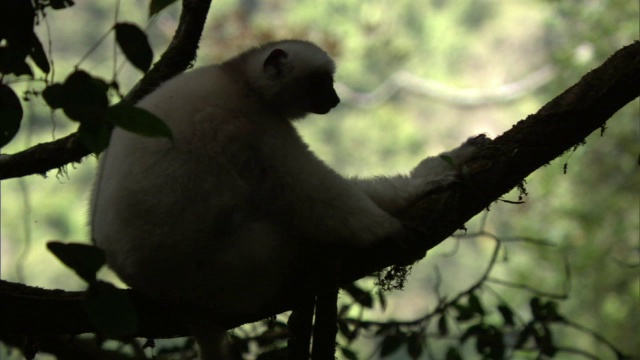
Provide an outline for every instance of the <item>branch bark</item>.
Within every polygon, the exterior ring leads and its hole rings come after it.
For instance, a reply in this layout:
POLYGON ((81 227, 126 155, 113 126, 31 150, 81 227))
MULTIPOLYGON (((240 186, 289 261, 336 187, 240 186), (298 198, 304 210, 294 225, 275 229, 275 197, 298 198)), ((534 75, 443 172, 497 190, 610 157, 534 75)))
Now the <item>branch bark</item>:
MULTIPOLYGON (((210 6, 211 0, 183 0, 182 10, 178 26, 170 44, 167 49, 145 76, 141 79, 125 97, 124 101, 135 103, 158 87, 161 83, 186 70, 192 63, 196 57, 199 42, 210 6)), ((44 175, 50 170, 60 168, 70 163, 79 163, 85 157, 90 155, 90 151, 81 143, 76 132, 60 139, 50 142, 42 143, 20 152, 12 155, 0 155, 0 180, 38 174, 44 175)))
MULTIPOLYGON (((635 42, 614 53, 606 62, 583 77, 580 81, 547 104, 535 114, 531 115, 497 138, 478 157, 466 165, 471 172, 465 181, 426 195, 395 215, 410 225, 422 229, 426 235, 421 239, 400 247, 393 241, 384 242, 377 247, 363 251, 343 254, 340 281, 348 283, 391 265, 406 263, 423 257, 426 251, 438 245, 473 216, 489 206, 501 196, 523 181, 529 174, 583 141, 587 135, 602 127, 613 114, 640 95, 640 42, 635 42)), ((76 334, 95 331, 80 305, 84 293, 40 289, 2 281, 0 285, 0 334, 45 335, 76 334)), ((139 330, 135 336, 153 338, 170 337, 189 334, 178 319, 176 307, 159 303, 127 289, 137 307, 141 321, 139 330)), ((279 297, 268 308, 258 309, 252 314, 227 314, 223 320, 228 328, 259 320, 291 309, 298 299, 314 289, 292 288, 281 291, 279 297)), ((315 280, 310 274, 310 284, 315 280)))

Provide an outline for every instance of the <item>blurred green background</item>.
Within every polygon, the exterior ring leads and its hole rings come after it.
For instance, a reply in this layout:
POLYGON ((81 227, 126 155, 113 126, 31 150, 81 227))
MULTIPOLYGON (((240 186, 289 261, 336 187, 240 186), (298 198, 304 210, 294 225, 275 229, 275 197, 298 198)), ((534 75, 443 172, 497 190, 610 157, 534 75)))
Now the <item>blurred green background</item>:
MULTIPOLYGON (((305 0, 215 0, 212 5, 196 66, 225 59, 257 43, 280 38, 303 38, 317 42, 334 56, 338 65, 337 82, 343 104, 326 116, 311 116, 298 127, 317 154, 343 174, 365 176, 409 171, 423 157, 449 149, 478 132, 494 137, 540 107, 624 45, 638 38, 639 2, 631 0, 521 1, 445 0, 305 0)), ((624 351, 640 357, 640 238, 639 103, 635 100, 612 118, 603 137, 596 133, 587 139, 587 145, 551 163, 527 178, 528 196, 524 205, 494 204, 484 224, 479 217, 467 225, 471 232, 479 227, 505 239, 535 238, 554 245, 548 247, 522 241, 505 242, 506 249, 494 271, 495 277, 529 285, 546 292, 562 294, 566 283, 565 258, 572 270, 568 299, 561 303, 561 313, 604 336, 624 351)), ((88 241, 87 204, 96 163, 93 157, 62 171, 2 182, 2 278, 48 288, 82 289, 85 285, 45 249, 46 240, 88 241)), ((483 236, 471 240, 450 238, 413 269, 405 291, 391 294, 388 309, 367 315, 376 319, 412 319, 434 307, 435 265, 442 275, 443 294, 454 294, 477 280, 492 251, 493 241, 483 236)), ((49 37, 57 81, 62 81, 83 56, 114 23, 114 0, 98 0, 78 3, 70 9, 51 13, 37 31, 46 49, 49 37)), ((62 113, 51 113, 41 97, 23 103, 28 114, 17 138, 1 151, 10 154, 38 143, 62 137, 75 129, 62 113)), ((176 26, 179 7, 174 5, 149 22, 147 18, 148 1, 121 1, 118 21, 130 21, 146 28, 157 55, 165 48, 176 26)), ((81 68, 109 80, 113 75, 113 50, 111 37, 81 64, 81 68)), ((588 336, 560 331, 557 343, 581 348, 606 360, 615 356, 588 336)), ((492 288, 526 313, 529 293, 492 284, 492 288)), ((116 77, 124 92, 142 75, 127 63, 116 77)), ((11 84, 17 92, 40 88, 37 84, 11 84)), ((366 356, 374 340, 361 341, 358 349, 366 356)), ((584 358, 563 353, 558 359, 584 358)), ((445 345, 432 343, 436 354, 445 345)), ((103 277, 113 280, 113 275, 103 270, 103 277)), ((504 197, 517 201, 517 192, 504 197)))

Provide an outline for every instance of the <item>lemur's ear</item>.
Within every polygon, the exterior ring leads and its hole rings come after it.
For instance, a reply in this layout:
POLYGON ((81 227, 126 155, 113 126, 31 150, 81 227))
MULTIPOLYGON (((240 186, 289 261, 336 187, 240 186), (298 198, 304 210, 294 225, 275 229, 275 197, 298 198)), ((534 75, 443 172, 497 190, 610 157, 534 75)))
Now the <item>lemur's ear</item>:
POLYGON ((265 71, 272 72, 278 74, 282 74, 284 71, 288 63, 288 53, 280 48, 275 48, 277 49, 272 50, 268 56, 265 60, 263 64, 263 68, 265 71))

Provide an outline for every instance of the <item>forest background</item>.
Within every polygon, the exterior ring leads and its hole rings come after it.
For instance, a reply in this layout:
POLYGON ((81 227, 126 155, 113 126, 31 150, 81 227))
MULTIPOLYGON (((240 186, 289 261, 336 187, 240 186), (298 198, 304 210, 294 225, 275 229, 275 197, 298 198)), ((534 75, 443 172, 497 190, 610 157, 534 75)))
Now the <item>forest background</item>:
MULTIPOLYGON (((486 133, 493 138, 536 110, 616 50, 638 38, 639 4, 632 0, 551 1, 427 0, 370 1, 344 0, 316 1, 242 1, 223 0, 213 2, 196 66, 223 60, 253 45, 279 38, 304 38, 318 43, 334 56, 338 64, 337 82, 343 104, 327 116, 310 118, 298 125, 314 152, 343 174, 363 176, 407 171, 426 155, 448 150, 473 134, 486 133)), ((490 275, 494 278, 526 286, 531 292, 494 281, 490 288, 525 313, 532 292, 558 299, 563 315, 603 335, 626 353, 640 355, 640 239, 640 173, 638 168, 640 107, 637 101, 622 109, 610 122, 603 136, 594 133, 584 146, 532 174, 527 180, 525 204, 517 205, 499 202, 467 224, 468 232, 485 234, 473 237, 455 236, 429 253, 426 259, 414 266, 405 291, 390 293, 386 309, 367 310, 369 319, 412 319, 428 311, 436 301, 435 284, 441 282, 439 293, 455 294, 475 282, 492 255, 495 234, 505 245, 490 275)), ((46 250, 45 241, 55 240, 87 242, 87 201, 97 162, 92 158, 47 177, 29 177, 2 181, 2 279, 48 288, 80 290, 86 287, 46 250)), ((66 75, 113 24, 114 0, 79 2, 71 10, 51 13, 45 26, 38 26, 38 35, 47 49, 50 40, 56 73, 66 75)), ((26 103, 27 115, 18 136, 1 151, 8 154, 70 133, 74 125, 48 109, 40 97, 26 103)), ((178 8, 174 6, 148 21, 148 1, 122 1, 118 21, 130 21, 146 28, 156 54, 167 45, 177 23, 178 8)), ((104 42, 83 61, 80 67, 106 79, 113 77, 113 48, 104 42)), ((605 359, 614 358, 608 349, 584 334, 562 329, 556 335, 558 344, 568 343, 605 359)), ((122 90, 127 90, 141 74, 128 64, 117 75, 122 90)), ((356 345, 364 355, 376 340, 367 339, 356 345)), ((495 302, 495 295, 485 291, 482 301, 495 302)), ((100 275, 114 282, 116 278, 106 270, 100 275)), ((557 358, 575 358, 574 354, 560 354, 557 358)), ((504 197, 517 201, 517 192, 504 197)), ((13 86, 18 93, 27 89, 13 86)))

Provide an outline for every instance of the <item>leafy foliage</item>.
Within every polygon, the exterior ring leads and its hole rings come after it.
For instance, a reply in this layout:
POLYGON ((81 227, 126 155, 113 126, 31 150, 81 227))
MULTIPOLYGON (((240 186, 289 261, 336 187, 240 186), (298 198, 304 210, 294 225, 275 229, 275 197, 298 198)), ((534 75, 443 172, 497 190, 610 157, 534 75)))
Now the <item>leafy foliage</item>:
MULTIPOLYGON (((120 126, 127 130, 146 136, 159 136, 172 139, 170 128, 159 119, 146 111, 122 104, 115 107, 110 107, 110 89, 118 94, 119 88, 118 82, 109 83, 82 70, 77 69, 68 75, 63 83, 48 83, 43 90, 34 94, 40 93, 51 109, 61 109, 69 119, 79 123, 78 132, 81 143, 94 153, 98 154, 107 148, 113 126, 120 126)), ((45 1, 32 2, 19 0, 0 1, 0 41, 6 40, 6 44, 0 47, 0 74, 34 77, 34 74, 25 59, 29 58, 43 73, 48 74, 51 70, 49 61, 41 43, 33 31, 38 13, 44 16, 46 8, 61 9, 72 6, 74 2, 69 0, 45 1)), ((153 53, 146 35, 139 27, 130 23, 118 23, 113 26, 117 43, 129 61, 137 68, 145 72, 150 68, 153 57, 153 53)), ((22 108, 18 98, 9 86, 2 84, 0 88, 0 114, 2 118, 0 125, 0 146, 3 146, 13 139, 19 129, 22 116, 22 108)))

